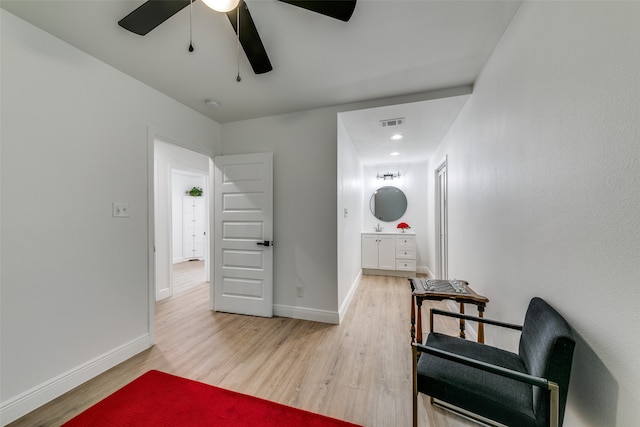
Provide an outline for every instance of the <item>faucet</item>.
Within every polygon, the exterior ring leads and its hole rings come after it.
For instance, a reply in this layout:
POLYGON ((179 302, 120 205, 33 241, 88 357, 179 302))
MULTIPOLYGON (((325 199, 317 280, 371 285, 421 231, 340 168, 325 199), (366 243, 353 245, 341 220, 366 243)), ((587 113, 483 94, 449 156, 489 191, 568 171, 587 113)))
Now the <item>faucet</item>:
POLYGON ((375 229, 376 232, 382 232, 383 228, 379 226, 381 225, 378 223, 377 227, 375 229))

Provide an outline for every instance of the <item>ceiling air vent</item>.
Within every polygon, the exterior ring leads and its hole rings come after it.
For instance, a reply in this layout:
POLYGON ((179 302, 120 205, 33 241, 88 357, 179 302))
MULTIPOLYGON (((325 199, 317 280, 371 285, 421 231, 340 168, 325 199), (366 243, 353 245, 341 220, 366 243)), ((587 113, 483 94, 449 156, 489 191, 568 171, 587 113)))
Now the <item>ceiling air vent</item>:
POLYGON ((380 121, 381 125, 383 128, 390 127, 399 126, 403 124, 405 120, 403 117, 401 118, 389 119, 380 121))

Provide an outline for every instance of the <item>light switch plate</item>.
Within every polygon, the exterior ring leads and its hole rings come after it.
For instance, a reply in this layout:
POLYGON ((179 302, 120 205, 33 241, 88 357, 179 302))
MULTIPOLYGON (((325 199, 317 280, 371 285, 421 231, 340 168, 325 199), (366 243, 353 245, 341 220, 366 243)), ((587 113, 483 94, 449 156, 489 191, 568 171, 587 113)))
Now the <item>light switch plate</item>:
POLYGON ((113 217, 129 217, 129 204, 127 203, 123 203, 113 202, 113 217))

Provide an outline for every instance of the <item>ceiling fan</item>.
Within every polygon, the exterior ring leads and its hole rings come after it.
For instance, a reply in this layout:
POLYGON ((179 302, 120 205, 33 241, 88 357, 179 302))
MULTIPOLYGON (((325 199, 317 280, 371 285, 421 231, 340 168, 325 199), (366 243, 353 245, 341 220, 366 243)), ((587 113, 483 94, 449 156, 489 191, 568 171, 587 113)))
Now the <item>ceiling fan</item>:
MULTIPOLYGON (((215 0, 203 0, 210 8, 226 13, 234 30, 238 35, 238 26, 240 27, 239 40, 255 74, 261 74, 271 71, 272 67, 249 10, 244 0, 227 0, 221 2, 231 4, 232 9, 226 8, 219 9, 211 5, 215 0)), ((145 35, 175 14, 197 0, 148 0, 140 6, 118 22, 120 26, 136 34, 145 35)), ((278 0, 286 3, 346 22, 349 20, 355 8, 356 0, 278 0)))

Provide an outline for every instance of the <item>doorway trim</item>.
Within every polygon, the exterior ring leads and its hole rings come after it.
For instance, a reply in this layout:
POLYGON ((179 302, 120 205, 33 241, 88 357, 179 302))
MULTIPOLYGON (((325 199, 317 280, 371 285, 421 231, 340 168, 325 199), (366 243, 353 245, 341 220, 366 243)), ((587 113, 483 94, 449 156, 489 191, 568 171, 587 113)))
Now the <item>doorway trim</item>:
POLYGON ((448 159, 446 155, 444 159, 436 168, 434 172, 435 188, 435 225, 436 247, 436 274, 437 278, 444 279, 448 279, 448 175, 447 171, 448 159))

